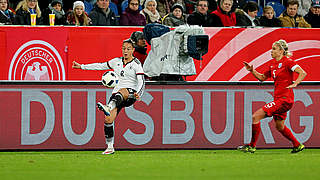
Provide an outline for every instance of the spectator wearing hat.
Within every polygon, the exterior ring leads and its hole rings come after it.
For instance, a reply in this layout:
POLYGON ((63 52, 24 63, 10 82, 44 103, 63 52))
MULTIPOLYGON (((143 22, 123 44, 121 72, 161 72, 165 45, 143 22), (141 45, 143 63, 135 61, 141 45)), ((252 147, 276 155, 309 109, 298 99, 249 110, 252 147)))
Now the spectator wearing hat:
POLYGON ((146 41, 144 37, 144 35, 142 31, 136 31, 131 34, 130 38, 133 42, 134 47, 135 49, 133 53, 133 56, 137 58, 141 63, 143 65, 145 60, 147 56, 147 46, 146 41))
POLYGON ((63 3, 62 0, 52 0, 52 1, 49 5, 47 9, 43 12, 43 23, 44 25, 48 25, 50 24, 49 19, 49 14, 55 14, 55 25, 66 25, 66 15, 62 7, 63 7, 63 3))
POLYGON ((277 18, 275 16, 275 12, 272 6, 265 6, 263 9, 263 13, 261 17, 257 20, 259 20, 261 26, 268 27, 281 27, 281 21, 277 18))
POLYGON ((311 7, 307 15, 304 17, 306 21, 310 24, 312 28, 320 28, 320 0, 313 0, 312 3, 311 7))
POLYGON ((38 0, 21 0, 17 6, 16 11, 16 15, 14 20, 14 24, 21 25, 31 25, 31 21, 30 14, 36 14, 36 24, 42 24, 42 20, 41 11, 39 7, 38 0))
POLYGON ((184 10, 183 6, 179 3, 177 3, 172 6, 172 12, 167 15, 164 18, 163 16, 162 24, 172 27, 174 27, 186 24, 186 19, 184 15, 184 10))
POLYGON ((140 13, 138 9, 140 4, 139 0, 129 0, 128 2, 128 6, 120 17, 120 25, 125 26, 144 26, 146 25, 146 21, 145 17, 141 14, 140 13))
POLYGON ((91 24, 91 20, 88 16, 85 11, 85 6, 83 2, 81 1, 75 1, 73 5, 73 10, 68 12, 67 19, 67 24, 69 25, 86 26, 90 25, 91 24))
POLYGON ((198 0, 197 2, 197 6, 196 11, 189 15, 187 19, 187 24, 192 25, 197 25, 201 26, 208 27, 212 25, 212 18, 210 14, 208 14, 208 8, 209 4, 208 0, 198 0))
POLYGON ((233 4, 233 1, 231 0, 221 0, 218 7, 217 6, 217 10, 216 10, 211 13, 212 19, 212 24, 209 26, 216 27, 224 27, 235 26, 237 21, 236 19, 236 15, 232 8, 233 4))
POLYGON ((8 8, 9 6, 9 1, 7 0, 0 0, 0 24, 6 24, 8 25, 13 24, 14 20, 14 13, 8 8))
POLYGON ((256 18, 257 14, 259 10, 259 8, 258 4, 254 1, 249 1, 244 5, 243 10, 240 9, 236 10, 236 21, 237 19, 236 25, 239 26, 259 26, 260 24, 258 20, 256 18))
POLYGON ((279 16, 279 18, 282 24, 282 27, 294 27, 307 28, 311 28, 311 25, 305 20, 303 16, 302 16, 297 13, 299 5, 299 2, 296 0, 289 0, 287 4, 286 10, 279 16))
POLYGON ((161 18, 159 13, 156 8, 157 7, 157 3, 156 0, 146 0, 144 5, 144 9, 141 10, 140 13, 141 14, 145 17, 146 21, 146 24, 155 23, 161 23, 161 18))
POLYGON ((118 19, 117 19, 115 14, 109 7, 110 0, 97 0, 97 1, 89 15, 89 16, 92 21, 92 25, 95 26, 115 26, 119 25, 118 19))

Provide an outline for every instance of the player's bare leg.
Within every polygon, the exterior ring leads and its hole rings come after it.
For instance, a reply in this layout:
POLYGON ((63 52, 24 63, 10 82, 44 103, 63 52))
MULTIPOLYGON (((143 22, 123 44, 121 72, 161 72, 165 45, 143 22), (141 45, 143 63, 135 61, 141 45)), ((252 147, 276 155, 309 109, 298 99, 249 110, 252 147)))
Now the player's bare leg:
POLYGON ((276 128, 282 135, 292 142, 293 146, 293 151, 292 149, 291 153, 297 153, 303 150, 304 150, 305 146, 298 141, 294 136, 289 128, 286 127, 284 123, 285 123, 285 120, 275 120, 276 128))
POLYGON ((256 150, 256 143, 258 139, 259 135, 261 131, 260 122, 260 120, 266 117, 266 112, 261 108, 260 108, 253 114, 252 119, 252 138, 250 144, 245 145, 241 146, 240 145, 237 149, 244 152, 249 152, 254 153, 256 150))

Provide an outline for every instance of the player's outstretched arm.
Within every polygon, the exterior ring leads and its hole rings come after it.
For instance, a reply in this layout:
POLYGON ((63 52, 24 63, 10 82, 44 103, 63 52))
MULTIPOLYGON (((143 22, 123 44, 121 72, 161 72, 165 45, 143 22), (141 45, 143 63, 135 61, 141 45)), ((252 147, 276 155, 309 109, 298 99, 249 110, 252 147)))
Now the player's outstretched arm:
POLYGON ((73 61, 72 64, 72 68, 77 69, 81 69, 81 65, 75 61, 73 61))
POLYGON ((307 74, 299 65, 294 71, 295 72, 299 74, 295 82, 287 87, 288 88, 293 88, 297 86, 297 85, 301 83, 301 82, 305 77, 307 74))
POLYGON ((253 65, 251 65, 248 63, 244 61, 243 63, 246 69, 251 72, 254 76, 256 78, 260 81, 263 81, 267 79, 264 74, 262 74, 256 71, 253 67, 253 65))

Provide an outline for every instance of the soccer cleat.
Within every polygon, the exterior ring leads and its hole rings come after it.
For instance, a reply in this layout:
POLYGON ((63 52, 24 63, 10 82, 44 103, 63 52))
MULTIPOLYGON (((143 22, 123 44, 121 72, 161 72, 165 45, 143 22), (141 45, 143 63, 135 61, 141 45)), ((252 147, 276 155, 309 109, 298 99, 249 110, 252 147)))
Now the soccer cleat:
POLYGON ((249 145, 244 145, 242 146, 238 146, 237 148, 239 151, 246 152, 254 153, 256 150, 256 148, 249 145))
POLYGON ((103 103, 98 102, 97 105, 98 109, 102 111, 103 111, 106 116, 110 116, 110 110, 108 106, 101 104, 103 103))
POLYGON ((305 146, 302 144, 301 143, 298 147, 294 147, 292 151, 290 152, 293 153, 297 153, 305 149, 305 146))
POLYGON ((108 148, 103 152, 102 153, 102 154, 109 155, 110 154, 114 154, 115 151, 114 148, 108 148))

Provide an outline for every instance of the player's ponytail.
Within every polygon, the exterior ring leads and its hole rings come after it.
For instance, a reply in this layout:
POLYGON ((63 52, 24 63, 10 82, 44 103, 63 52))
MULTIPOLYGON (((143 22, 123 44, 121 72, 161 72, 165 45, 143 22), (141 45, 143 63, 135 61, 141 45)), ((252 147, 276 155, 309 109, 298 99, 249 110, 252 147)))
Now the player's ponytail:
POLYGON ((280 40, 275 42, 273 45, 277 45, 281 48, 280 49, 284 50, 284 56, 290 57, 293 55, 291 54, 293 53, 289 52, 288 47, 288 45, 286 41, 282 39, 280 39, 280 40))

